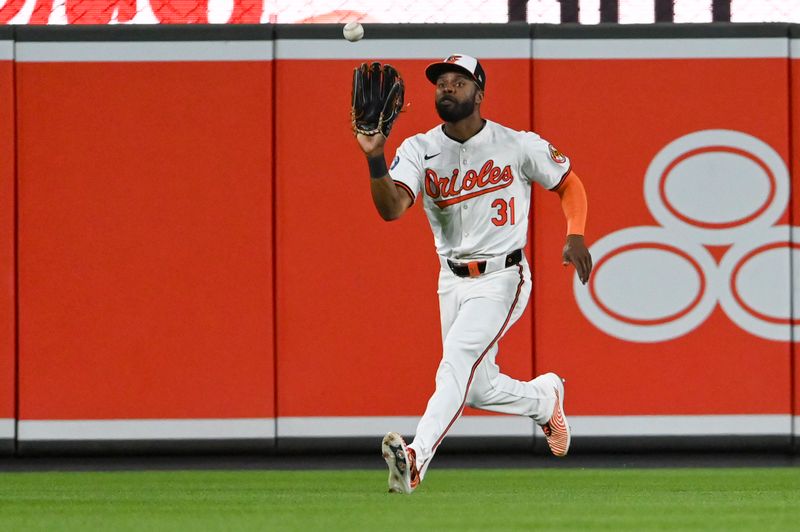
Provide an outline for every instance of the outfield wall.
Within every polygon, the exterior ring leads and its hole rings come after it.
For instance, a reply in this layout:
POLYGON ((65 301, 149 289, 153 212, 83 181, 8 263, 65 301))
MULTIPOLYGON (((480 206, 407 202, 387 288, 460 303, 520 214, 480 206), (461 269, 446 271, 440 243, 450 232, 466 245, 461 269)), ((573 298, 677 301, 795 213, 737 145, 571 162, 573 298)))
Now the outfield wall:
POLYGON ((14 446, 16 409, 16 318, 15 255, 15 125, 14 90, 13 33, 10 28, 0 28, 0 452, 5 453, 13 452, 14 446))
MULTIPOLYGON (((798 204, 793 195, 798 113, 800 30, 786 25, 538 26, 514 25, 370 26, 366 40, 353 44, 340 39, 340 26, 0 27, 0 368, 0 435, 6 452, 223 449, 274 450, 337 446, 372 446, 389 429, 411 434, 433 388, 441 348, 436 293, 438 263, 425 217, 418 206, 399 222, 384 224, 371 205, 364 162, 348 128, 351 68, 369 58, 391 62, 405 76, 409 104, 388 140, 390 156, 402 139, 437 124, 424 65, 457 51, 480 57, 488 76, 484 116, 518 129, 534 129, 570 156, 591 198, 588 236, 597 269, 587 288, 559 264, 565 226, 556 195, 536 189, 528 254, 535 276, 530 307, 500 345, 503 371, 523 380, 552 369, 566 377, 575 449, 681 447, 790 448, 800 412, 792 267, 797 255, 791 233, 798 204)), ((544 449, 543 439, 531 420, 471 412, 455 426, 447 445, 544 449)))

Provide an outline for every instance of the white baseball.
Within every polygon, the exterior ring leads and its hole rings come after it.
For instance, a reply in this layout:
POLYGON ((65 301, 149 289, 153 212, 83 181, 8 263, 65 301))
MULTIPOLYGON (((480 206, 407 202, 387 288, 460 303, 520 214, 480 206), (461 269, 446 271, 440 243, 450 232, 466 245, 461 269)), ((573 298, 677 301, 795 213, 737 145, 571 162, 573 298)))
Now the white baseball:
POLYGON ((343 34, 346 39, 351 42, 355 42, 363 38, 364 34, 364 30, 363 26, 359 22, 351 21, 344 26, 343 30, 343 34))

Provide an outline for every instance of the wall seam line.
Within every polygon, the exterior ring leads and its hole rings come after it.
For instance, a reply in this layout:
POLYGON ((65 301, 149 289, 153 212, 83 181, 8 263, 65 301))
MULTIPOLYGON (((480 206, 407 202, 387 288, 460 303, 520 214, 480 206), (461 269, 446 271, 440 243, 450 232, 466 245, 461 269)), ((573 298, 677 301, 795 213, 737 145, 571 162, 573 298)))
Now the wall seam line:
MULTIPOLYGON (((788 161, 790 179, 789 188, 789 200, 788 217, 790 229, 789 235, 790 245, 789 250, 790 318, 794 318, 796 306, 795 295, 795 278, 794 273, 796 265, 792 246, 795 242, 795 231, 794 198, 795 194, 793 177, 794 171, 794 128, 792 97, 793 91, 792 69, 793 69, 791 26, 787 26, 787 72, 788 136, 788 161)), ((790 411, 791 415, 790 428, 790 440, 792 448, 796 448, 797 440, 796 434, 797 424, 797 413, 795 408, 797 403, 796 362, 796 343, 795 326, 790 321, 789 329, 790 335, 789 349, 790 361, 790 411)))
POLYGON ((277 449, 278 433, 278 302, 278 295, 277 270, 278 266, 277 253, 277 225, 278 221, 277 210, 277 133, 277 56, 275 28, 272 24, 270 39, 272 50, 272 58, 270 62, 271 119, 270 123, 271 133, 271 166, 270 170, 271 190, 271 219, 272 281, 272 325, 273 369, 272 373, 273 403, 273 427, 274 431, 273 450, 277 449))
MULTIPOLYGON (((537 377, 536 320, 537 314, 535 310, 535 304, 537 296, 536 291, 536 284, 534 281, 535 269, 533 265, 536 254, 535 227, 534 223, 535 197, 534 191, 531 191, 531 201, 529 217, 528 237, 529 237, 531 253, 530 263, 531 279, 531 293, 529 299, 529 303, 531 314, 531 323, 530 327, 531 339, 531 358, 532 378, 537 377)), ((530 25, 529 30, 529 81, 530 85, 529 104, 529 119, 530 129, 533 133, 536 131, 534 119, 535 113, 535 71, 534 48, 535 44, 534 33, 534 25, 530 25)), ((537 435, 536 427, 532 427, 532 450, 535 450, 537 435)))
POLYGON ((13 151, 14 155, 13 170, 13 261, 14 319, 14 419, 13 452, 16 457, 19 453, 18 442, 20 410, 20 291, 19 268, 19 220, 20 216, 19 201, 19 144, 18 79, 17 72, 18 66, 16 60, 17 53, 16 28, 13 37, 12 60, 12 94, 13 116, 13 151))

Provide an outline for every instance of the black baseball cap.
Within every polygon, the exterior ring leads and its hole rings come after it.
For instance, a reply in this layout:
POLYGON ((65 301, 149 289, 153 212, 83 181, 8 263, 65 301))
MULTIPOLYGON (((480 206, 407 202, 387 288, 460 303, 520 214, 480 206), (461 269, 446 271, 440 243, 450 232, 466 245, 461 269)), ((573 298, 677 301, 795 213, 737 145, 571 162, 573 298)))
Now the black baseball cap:
POLYGON ((475 81, 481 90, 485 90, 486 77, 483 69, 478 60, 471 56, 463 54, 453 54, 441 61, 430 64, 425 71, 426 76, 431 82, 435 84, 439 76, 445 72, 458 72, 466 75, 475 81))

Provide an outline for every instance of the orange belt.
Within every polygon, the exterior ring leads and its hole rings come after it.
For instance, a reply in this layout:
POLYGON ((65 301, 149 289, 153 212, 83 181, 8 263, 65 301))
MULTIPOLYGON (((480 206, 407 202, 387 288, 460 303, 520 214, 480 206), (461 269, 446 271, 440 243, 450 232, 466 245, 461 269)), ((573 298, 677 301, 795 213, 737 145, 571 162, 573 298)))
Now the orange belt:
MULTIPOLYGON (((460 277, 478 277, 486 271, 487 261, 472 261, 464 263, 454 262, 449 259, 448 258, 447 263, 453 273, 460 277)), ((517 249, 506 256, 505 263, 505 267, 509 267, 518 264, 522 259, 523 254, 521 249, 517 249)))

